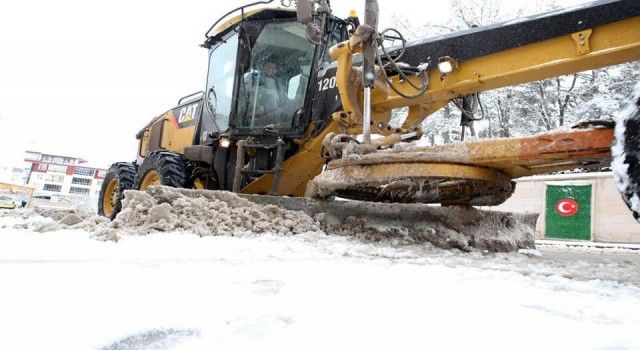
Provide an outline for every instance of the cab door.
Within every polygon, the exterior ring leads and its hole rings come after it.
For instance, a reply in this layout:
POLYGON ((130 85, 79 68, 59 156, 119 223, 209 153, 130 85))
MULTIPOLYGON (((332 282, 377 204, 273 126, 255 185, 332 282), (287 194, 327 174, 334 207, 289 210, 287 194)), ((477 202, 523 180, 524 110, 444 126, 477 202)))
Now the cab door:
POLYGON ((208 70, 206 86, 204 98, 204 105, 199 132, 200 144, 204 144, 212 138, 216 138, 218 134, 228 131, 230 115, 234 109, 233 98, 238 47, 238 35, 234 30, 221 38, 219 42, 210 49, 208 70))

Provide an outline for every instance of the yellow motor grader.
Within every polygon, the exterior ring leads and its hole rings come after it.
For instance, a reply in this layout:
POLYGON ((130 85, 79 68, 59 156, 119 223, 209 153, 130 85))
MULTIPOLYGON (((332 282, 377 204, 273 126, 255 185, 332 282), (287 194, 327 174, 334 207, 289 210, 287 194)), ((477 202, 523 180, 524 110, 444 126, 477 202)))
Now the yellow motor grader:
POLYGON ((209 67, 204 91, 182 98, 176 107, 153 119, 137 135, 139 142, 136 161, 113 164, 106 175, 99 202, 99 213, 113 219, 120 210, 125 189, 144 190, 154 185, 287 197, 342 198, 371 202, 396 203, 437 203, 447 206, 486 206, 502 204, 514 191, 514 178, 581 168, 609 166, 613 160, 620 189, 636 218, 640 213, 640 119, 637 93, 617 122, 614 149, 614 123, 584 123, 580 127, 526 137, 472 140, 433 146, 410 146, 422 136, 421 123, 452 101, 460 105, 465 120, 472 120, 474 111, 469 107, 479 92, 617 64, 640 59, 640 2, 636 0, 602 0, 575 8, 547 13, 517 21, 472 29, 409 43, 396 29, 378 30, 378 6, 376 0, 367 0, 363 24, 355 13, 344 19, 333 16, 329 0, 286 1, 276 7, 263 6, 274 1, 257 2, 230 11, 208 29, 202 46, 209 51, 209 67), (393 110, 408 107, 408 114, 401 127, 390 125, 393 110))

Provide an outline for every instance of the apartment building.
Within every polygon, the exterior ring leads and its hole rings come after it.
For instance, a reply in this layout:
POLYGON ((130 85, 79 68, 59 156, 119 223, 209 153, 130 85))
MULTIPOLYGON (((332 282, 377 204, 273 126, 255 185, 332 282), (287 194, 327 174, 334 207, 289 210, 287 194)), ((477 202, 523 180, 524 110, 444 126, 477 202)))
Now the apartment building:
POLYGON ((36 189, 36 196, 90 197, 97 196, 99 192, 107 170, 92 166, 85 160, 80 158, 43 153, 39 152, 27 151, 25 157, 25 180, 26 184, 36 189))

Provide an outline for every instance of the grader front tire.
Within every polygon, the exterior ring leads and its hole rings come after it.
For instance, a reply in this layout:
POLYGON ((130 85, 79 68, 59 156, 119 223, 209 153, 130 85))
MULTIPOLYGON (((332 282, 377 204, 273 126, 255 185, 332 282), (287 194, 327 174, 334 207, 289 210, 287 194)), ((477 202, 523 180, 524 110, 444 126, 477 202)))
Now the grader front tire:
POLYGON ((143 191, 150 186, 160 185, 181 188, 191 188, 193 185, 191 177, 191 170, 185 158, 179 154, 168 152, 154 152, 143 161, 139 168, 135 179, 134 188, 138 190, 143 191))
POLYGON ((134 179, 136 175, 136 168, 133 164, 127 163, 115 163, 109 168, 107 172, 101 188, 98 204, 98 214, 113 220, 120 211, 122 207, 122 200, 124 197, 124 191, 133 188, 134 179))

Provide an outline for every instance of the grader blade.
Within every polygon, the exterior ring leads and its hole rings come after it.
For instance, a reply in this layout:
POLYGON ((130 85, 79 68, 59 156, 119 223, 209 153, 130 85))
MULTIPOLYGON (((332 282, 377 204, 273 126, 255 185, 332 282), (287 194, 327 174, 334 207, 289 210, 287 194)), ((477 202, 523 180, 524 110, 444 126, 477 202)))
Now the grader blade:
POLYGON ((329 162, 326 170, 312 181, 307 188, 307 196, 318 198, 334 196, 373 201, 439 203, 447 205, 500 205, 513 193, 515 184, 510 180, 520 177, 579 168, 602 167, 611 163, 610 149, 613 138, 613 129, 605 127, 598 128, 576 129, 539 134, 527 137, 496 139, 486 139, 432 146, 396 148, 367 154, 351 154, 329 162))

